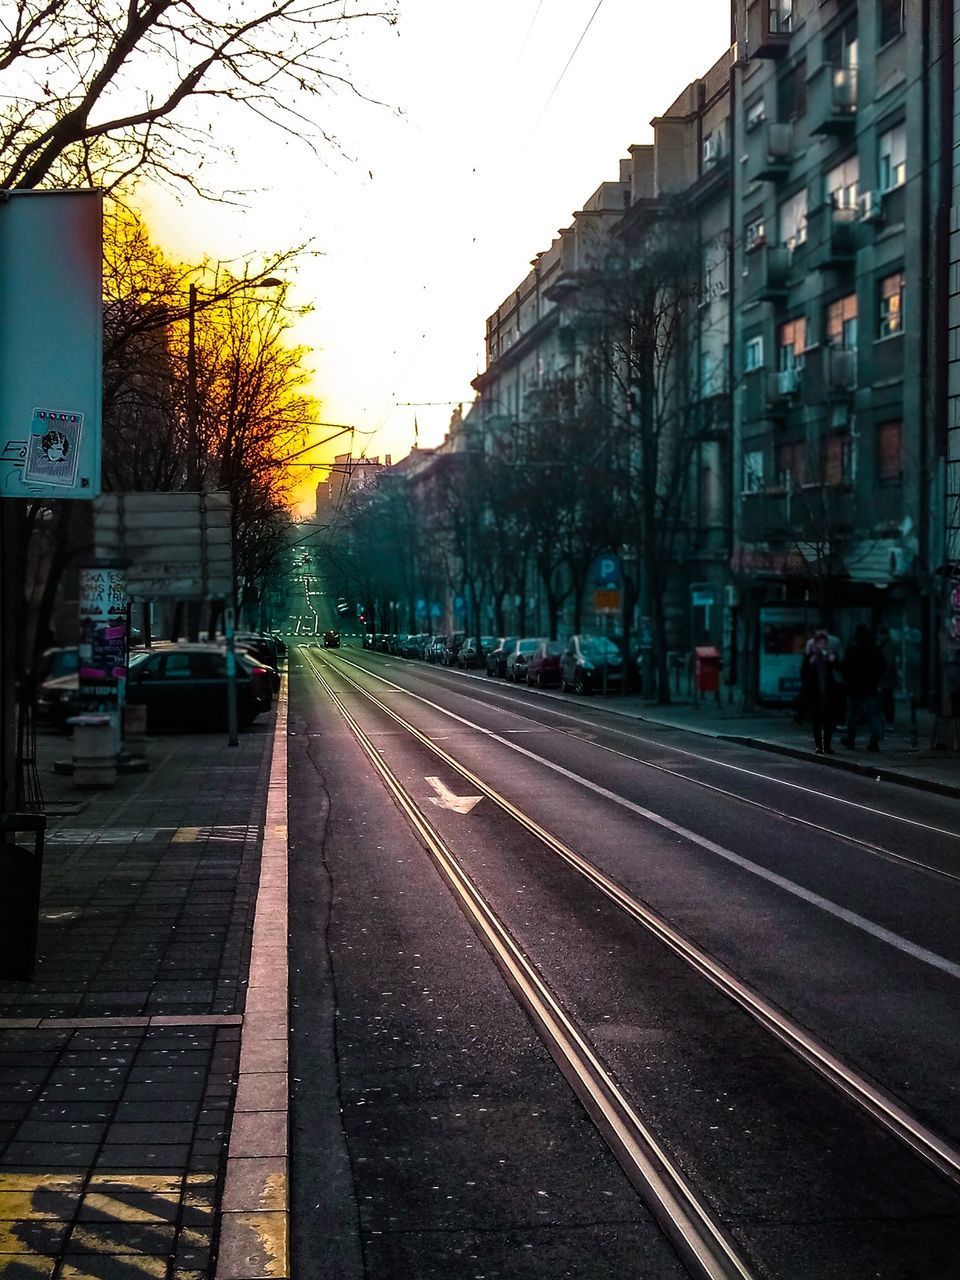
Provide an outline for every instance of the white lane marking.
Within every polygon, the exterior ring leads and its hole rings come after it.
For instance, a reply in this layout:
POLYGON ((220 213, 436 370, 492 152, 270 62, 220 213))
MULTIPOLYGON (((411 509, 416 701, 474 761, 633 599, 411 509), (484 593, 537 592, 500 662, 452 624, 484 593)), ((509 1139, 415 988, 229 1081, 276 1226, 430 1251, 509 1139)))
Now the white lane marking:
POLYGON ((437 793, 436 797, 429 797, 431 803, 439 807, 463 814, 469 813, 482 798, 478 795, 470 796, 458 796, 445 785, 439 777, 425 777, 426 782, 432 786, 437 793))
MULTIPOLYGON (((636 814, 764 880, 914 958, 955 978, 960 978, 960 964, 955 963, 864 917, 738 854, 559 765, 490 730, 476 724, 419 695, 406 691, 409 696, 560 775, 580 786, 636 814)), ((357 667, 361 671, 380 679, 365 668, 357 667)))
MULTIPOLYGON (((946 829, 873 806, 790 781, 679 747, 672 746, 610 725, 602 725, 603 731, 657 748, 670 751, 700 762, 726 769, 839 804, 953 839, 960 840, 960 830, 946 829)), ((476 680, 494 696, 500 698, 510 706, 517 707, 522 705, 521 699, 510 696, 508 690, 486 684, 483 680, 461 671, 461 677, 476 680)), ((561 719, 572 720, 582 723, 576 716, 558 711, 543 704, 539 709, 545 713, 561 719)), ((657 723, 660 728, 681 732, 689 731, 682 726, 650 721, 638 717, 638 723, 657 723)), ((358 664, 350 664, 377 679, 382 679, 373 671, 358 664)), ((530 718, 517 711, 513 713, 525 719, 530 718)), ((413 697, 421 696, 406 690, 413 697)), ((612 710, 609 714, 622 714, 612 710)), ((451 692, 460 693, 455 689, 451 688, 451 692)))

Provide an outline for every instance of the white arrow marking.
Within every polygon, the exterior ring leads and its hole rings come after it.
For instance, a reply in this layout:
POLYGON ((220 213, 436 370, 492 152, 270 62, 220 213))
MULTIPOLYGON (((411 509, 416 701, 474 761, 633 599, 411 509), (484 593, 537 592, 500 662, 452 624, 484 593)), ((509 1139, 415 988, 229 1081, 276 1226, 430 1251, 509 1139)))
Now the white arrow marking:
POLYGON ((469 813, 482 798, 481 796, 459 796, 455 794, 437 777, 426 777, 425 781, 431 785, 438 794, 434 797, 430 797, 430 802, 440 807, 464 814, 469 813))

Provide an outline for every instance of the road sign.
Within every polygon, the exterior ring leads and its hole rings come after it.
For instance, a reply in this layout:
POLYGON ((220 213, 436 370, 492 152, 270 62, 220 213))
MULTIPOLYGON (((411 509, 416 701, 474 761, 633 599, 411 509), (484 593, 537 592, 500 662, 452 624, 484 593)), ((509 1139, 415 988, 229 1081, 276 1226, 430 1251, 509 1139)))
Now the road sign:
POLYGON ((622 604, 621 593, 619 589, 596 589, 594 593, 594 610, 597 614, 606 615, 616 615, 621 612, 622 604))
POLYGON ((101 489, 102 288, 102 193, 92 190, 66 191, 11 191, 0 206, 0 421, 0 498, 94 499, 101 489))
POLYGON ((593 585, 598 590, 612 591, 620 589, 622 582, 620 559, 617 554, 611 552, 600 555, 595 559, 593 567, 593 585))
POLYGON ((94 544, 96 557, 126 566, 128 597, 132 600, 210 600, 231 598, 233 586, 230 496, 220 492, 204 493, 140 493, 103 495, 95 504, 94 544))

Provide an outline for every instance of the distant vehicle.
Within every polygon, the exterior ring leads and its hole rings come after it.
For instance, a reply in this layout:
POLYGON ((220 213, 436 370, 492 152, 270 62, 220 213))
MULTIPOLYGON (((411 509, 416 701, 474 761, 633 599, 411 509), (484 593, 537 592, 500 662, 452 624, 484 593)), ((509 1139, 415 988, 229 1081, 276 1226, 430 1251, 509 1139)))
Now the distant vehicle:
POLYGON ((401 658, 414 659, 422 657, 421 637, 415 633, 410 635, 400 636, 397 643, 397 653, 401 658))
POLYGON ((505 673, 507 657, 515 645, 518 637, 508 637, 500 640, 496 646, 485 655, 485 666, 487 675, 503 677, 505 673))
POLYGON ((79 712, 79 657, 77 647, 54 647, 44 651, 37 664, 36 711, 38 719, 59 728, 67 728, 66 720, 79 712))
POLYGON ((341 639, 339 631, 332 629, 327 629, 323 635, 323 646, 326 648, 339 648, 341 643, 341 639))
POLYGON ((529 658, 536 650, 543 637, 517 639, 507 656, 505 664, 505 677, 515 682, 526 681, 526 665, 529 658))
POLYGON ((374 648, 374 633, 365 630, 362 634, 362 648, 368 650, 374 648))
POLYGON ((445 653, 447 637, 442 635, 435 635, 428 642, 425 648, 425 659, 429 662, 436 664, 442 662, 444 651, 445 653))
POLYGON ((551 685, 559 685, 561 677, 560 662, 564 647, 559 641, 543 641, 528 659, 526 665, 526 682, 541 689, 551 685))
POLYGON ((375 633, 373 640, 373 649, 380 652, 387 652, 387 644, 389 637, 383 633, 375 633))
POLYGON ((596 691, 622 689, 624 673, 622 653, 616 644, 607 637, 592 635, 576 635, 569 638, 560 662, 561 688, 565 691, 572 690, 581 696, 596 691))
POLYGON ((478 650, 476 637, 467 637, 457 655, 457 665, 465 670, 479 667, 484 660, 487 652, 496 647, 499 642, 497 637, 487 636, 481 636, 478 650))
MULTIPOLYGON (((227 682, 225 649, 218 644, 198 643, 171 645, 134 654, 130 661, 127 682, 127 702, 132 705, 146 705, 149 730, 157 727, 184 728, 227 722, 227 682)), ((245 728, 272 705, 272 694, 267 669, 242 650, 237 655, 236 676, 238 723, 245 728)))

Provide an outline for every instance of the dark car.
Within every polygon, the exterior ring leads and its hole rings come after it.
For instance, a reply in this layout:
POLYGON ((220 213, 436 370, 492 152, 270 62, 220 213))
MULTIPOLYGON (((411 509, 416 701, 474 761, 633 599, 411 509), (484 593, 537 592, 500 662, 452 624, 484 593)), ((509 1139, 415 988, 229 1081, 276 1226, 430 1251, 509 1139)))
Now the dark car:
POLYGON ((496 647, 485 654, 485 667, 487 675, 503 677, 505 673, 507 658, 517 642, 518 637, 508 637, 499 641, 496 647))
POLYGON ((36 670, 36 712, 39 720, 59 728, 66 728, 66 720, 79 712, 79 657, 77 647, 56 647, 45 650, 38 662, 36 670))
POLYGON ((584 694, 622 688, 624 675, 622 654, 617 645, 607 637, 591 635, 577 635, 570 638, 561 657, 561 688, 565 691, 572 690, 578 694, 584 694))
POLYGON ((447 637, 443 635, 436 635, 428 639, 425 647, 424 654, 426 661, 433 663, 440 663, 445 652, 447 637))
POLYGON ((540 644, 526 662, 526 682, 541 689, 551 685, 558 685, 561 679, 560 662, 564 646, 556 641, 545 641, 540 644))
MULTIPOLYGON (((176 644, 131 656, 127 682, 127 701, 132 705, 144 705, 147 709, 148 731, 158 727, 183 728, 225 723, 227 716, 227 685, 226 652, 219 644, 176 644)), ((267 669, 246 653, 238 651, 236 677, 238 723, 245 728, 273 703, 267 669)))
POLYGON ((362 634, 362 648, 367 650, 374 649, 374 634, 368 631, 364 631, 362 634))
POLYGON ((517 639, 507 656, 505 664, 505 677, 516 682, 526 681, 526 665, 530 657, 537 649, 543 638, 539 637, 517 639))
POLYGON ((416 659, 422 657, 422 645, 423 637, 417 634, 399 636, 397 646, 397 653, 401 658, 410 659, 416 659))
POLYGON ((486 653, 497 646, 499 642, 498 637, 486 636, 480 636, 478 650, 476 637, 468 637, 464 642, 457 655, 457 665, 463 669, 470 669, 477 668, 484 662, 486 653))
POLYGON ((326 648, 339 648, 341 643, 341 639, 339 631, 332 629, 327 629, 323 635, 323 646, 326 648))

